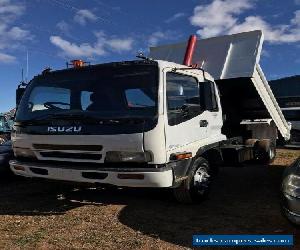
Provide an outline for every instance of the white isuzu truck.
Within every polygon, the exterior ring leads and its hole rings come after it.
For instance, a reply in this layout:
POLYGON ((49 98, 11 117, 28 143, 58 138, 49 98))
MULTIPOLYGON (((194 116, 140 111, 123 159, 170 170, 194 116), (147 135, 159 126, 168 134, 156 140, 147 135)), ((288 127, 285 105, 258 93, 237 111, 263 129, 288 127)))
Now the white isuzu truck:
POLYGON ((263 36, 261 31, 243 33, 201 40, 191 37, 188 43, 175 44, 151 48, 149 57, 142 57, 138 60, 108 63, 96 65, 86 65, 80 60, 73 61, 74 67, 55 71, 48 69, 32 79, 26 87, 17 90, 19 97, 24 92, 18 106, 12 136, 13 147, 15 158, 10 164, 12 171, 17 175, 75 182, 103 184, 130 187, 145 187, 172 188, 177 201, 188 203, 197 202, 207 195, 211 181, 219 166, 238 163, 253 160, 264 164, 273 160, 276 152, 275 146, 278 130, 285 139, 289 139, 290 129, 277 103, 258 63, 262 45, 263 36))

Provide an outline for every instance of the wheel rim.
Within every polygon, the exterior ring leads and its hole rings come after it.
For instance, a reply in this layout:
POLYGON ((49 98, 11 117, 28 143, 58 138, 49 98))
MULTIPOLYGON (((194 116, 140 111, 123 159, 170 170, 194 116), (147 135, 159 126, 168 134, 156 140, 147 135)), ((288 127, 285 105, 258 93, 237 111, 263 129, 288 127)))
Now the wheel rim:
POLYGON ((193 184, 195 189, 197 193, 202 194, 208 189, 210 181, 210 176, 207 168, 202 166, 203 167, 199 167, 195 173, 194 178, 193 184))
POLYGON ((269 158, 270 160, 274 158, 275 156, 275 151, 272 147, 269 151, 269 158))

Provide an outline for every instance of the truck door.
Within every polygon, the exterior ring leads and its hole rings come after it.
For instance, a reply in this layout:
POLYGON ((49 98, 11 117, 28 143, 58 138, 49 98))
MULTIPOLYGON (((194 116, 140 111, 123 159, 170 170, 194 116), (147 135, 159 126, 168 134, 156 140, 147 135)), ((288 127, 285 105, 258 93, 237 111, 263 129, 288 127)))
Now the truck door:
POLYGON ((224 136, 221 134, 221 130, 223 125, 223 119, 221 110, 220 101, 217 88, 215 83, 211 81, 205 81, 199 84, 203 87, 199 89, 201 89, 203 94, 201 98, 202 98, 203 102, 202 101, 204 108, 205 106, 205 111, 207 118, 208 123, 207 132, 207 136, 212 139, 210 140, 215 140, 215 138, 219 138, 224 136))
POLYGON ((166 81, 166 108, 167 112, 166 131, 166 147, 168 152, 174 152, 178 149, 180 151, 193 147, 194 148, 199 148, 203 140, 214 134, 220 134, 222 123, 222 116, 219 111, 218 106, 218 100, 216 97, 215 84, 212 82, 204 82, 200 77, 174 72, 166 72, 165 77, 166 81))

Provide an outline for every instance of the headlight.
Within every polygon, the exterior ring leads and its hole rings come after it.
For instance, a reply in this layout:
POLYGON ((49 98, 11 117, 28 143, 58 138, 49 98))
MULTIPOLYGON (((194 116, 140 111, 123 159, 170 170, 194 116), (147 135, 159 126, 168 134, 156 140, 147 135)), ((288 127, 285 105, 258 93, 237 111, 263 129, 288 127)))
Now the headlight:
POLYGON ((15 157, 19 157, 32 158, 36 158, 35 154, 34 153, 31 149, 23 148, 14 148, 14 153, 15 157))
POLYGON ((283 188, 283 192, 291 196, 296 197, 300 197, 300 176, 295 175, 291 174, 292 175, 288 175, 283 181, 282 188, 283 188))
POLYGON ((150 152, 132 152, 114 151, 108 151, 106 154, 105 162, 130 162, 143 163, 152 161, 152 157, 150 152))

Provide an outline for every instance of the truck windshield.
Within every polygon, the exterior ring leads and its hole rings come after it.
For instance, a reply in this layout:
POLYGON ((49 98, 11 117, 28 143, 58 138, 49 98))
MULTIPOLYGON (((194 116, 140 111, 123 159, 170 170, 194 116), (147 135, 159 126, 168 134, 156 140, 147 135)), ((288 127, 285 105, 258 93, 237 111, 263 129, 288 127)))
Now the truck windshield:
POLYGON ((35 78, 28 87, 22 99, 16 115, 16 121, 25 121, 39 119, 45 119, 54 115, 68 115, 75 114, 80 116, 80 114, 87 114, 103 118, 142 117, 154 117, 157 113, 158 77, 158 67, 155 65, 125 65, 105 64, 105 66, 97 66, 79 70, 71 70, 49 73, 48 75, 35 78))

